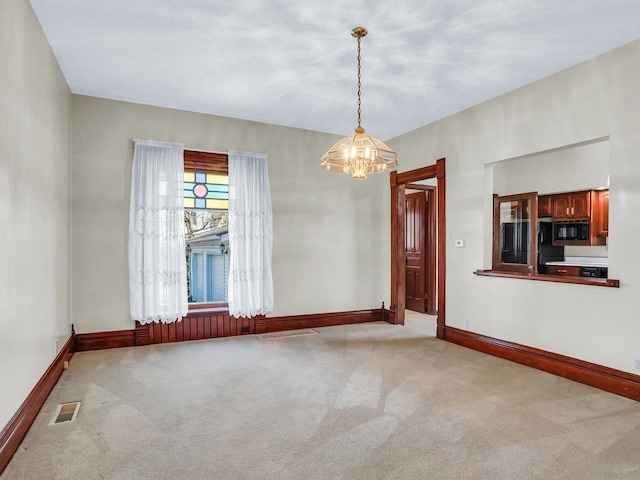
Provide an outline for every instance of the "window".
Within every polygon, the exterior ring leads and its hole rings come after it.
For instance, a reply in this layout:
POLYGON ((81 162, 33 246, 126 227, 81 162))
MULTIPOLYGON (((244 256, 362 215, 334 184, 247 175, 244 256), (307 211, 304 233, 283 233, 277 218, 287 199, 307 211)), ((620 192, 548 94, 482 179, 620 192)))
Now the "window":
POLYGON ((228 156, 224 154, 184 150, 184 186, 187 277, 189 303, 222 303, 227 301, 227 292, 229 264, 228 215, 228 156))

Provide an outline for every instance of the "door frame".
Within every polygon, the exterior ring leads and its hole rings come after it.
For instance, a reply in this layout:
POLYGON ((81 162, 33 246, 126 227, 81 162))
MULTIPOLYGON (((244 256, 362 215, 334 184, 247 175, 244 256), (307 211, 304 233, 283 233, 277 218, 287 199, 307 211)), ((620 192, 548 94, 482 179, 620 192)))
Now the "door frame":
POLYGON ((405 200, 405 192, 407 184, 436 177, 437 183, 437 299, 437 327, 436 334, 439 339, 445 339, 446 301, 446 243, 445 200, 446 196, 445 181, 445 158, 441 158, 433 165, 402 173, 392 172, 390 176, 391 200, 391 302, 389 316, 389 323, 396 324, 404 324, 405 314, 406 275, 405 262, 405 233, 406 223, 405 200))

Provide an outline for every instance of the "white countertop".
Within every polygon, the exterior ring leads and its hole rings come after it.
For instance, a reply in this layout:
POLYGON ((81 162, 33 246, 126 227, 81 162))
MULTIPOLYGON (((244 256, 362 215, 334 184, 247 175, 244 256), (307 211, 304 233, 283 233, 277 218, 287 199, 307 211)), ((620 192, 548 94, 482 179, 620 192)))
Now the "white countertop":
POLYGON ((569 266, 587 266, 604 267, 608 267, 608 258, 604 257, 571 257, 569 256, 565 258, 565 261, 546 262, 546 265, 569 266))

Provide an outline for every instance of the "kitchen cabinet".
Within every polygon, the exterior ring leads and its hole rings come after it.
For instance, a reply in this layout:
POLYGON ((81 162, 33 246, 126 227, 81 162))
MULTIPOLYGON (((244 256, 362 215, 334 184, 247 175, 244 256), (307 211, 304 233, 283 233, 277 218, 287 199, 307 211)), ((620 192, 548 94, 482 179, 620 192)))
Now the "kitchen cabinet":
POLYGON ((584 191, 560 193, 551 195, 552 199, 552 217, 554 225, 554 245, 583 245, 588 246, 605 245, 608 232, 608 194, 605 198, 601 192, 593 189, 584 191), (569 234, 566 239, 561 229, 569 230, 569 234), (586 223, 588 230, 583 230, 586 223))
POLYGON ((547 274, 553 275, 572 276, 580 276, 580 266, 576 266, 572 265, 568 266, 551 265, 547 265, 547 274))
POLYGON ((570 194, 557 194, 553 195, 552 202, 552 212, 553 220, 561 220, 570 219, 570 212, 571 198, 570 194))
POLYGON ((538 197, 538 216, 541 217, 548 216, 552 216, 552 195, 544 195, 538 197))
POLYGON ((511 202, 510 209, 510 218, 519 221, 523 219, 528 219, 529 217, 530 207, 528 203, 524 202, 519 202, 515 201, 511 202))
POLYGON ((561 220, 578 220, 583 219, 587 220, 591 219, 592 191, 582 191, 580 192, 574 192, 552 195, 552 214, 554 221, 561 220))
POLYGON ((609 190, 602 190, 597 192, 598 199, 597 212, 596 232, 597 236, 602 237, 608 237, 609 204, 609 190))

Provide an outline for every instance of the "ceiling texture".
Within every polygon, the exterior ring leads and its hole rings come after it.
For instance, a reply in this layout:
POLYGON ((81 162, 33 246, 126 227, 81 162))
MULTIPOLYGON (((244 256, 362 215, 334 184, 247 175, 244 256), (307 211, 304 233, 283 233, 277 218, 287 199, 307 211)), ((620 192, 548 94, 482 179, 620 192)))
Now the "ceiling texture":
POLYGON ((352 27, 365 26, 370 32, 362 41, 362 127, 384 141, 505 93, 640 38, 640 0, 390 0, 168 0, 31 0, 32 6, 73 93, 232 117, 349 136, 357 125, 356 40, 350 34, 352 27))

